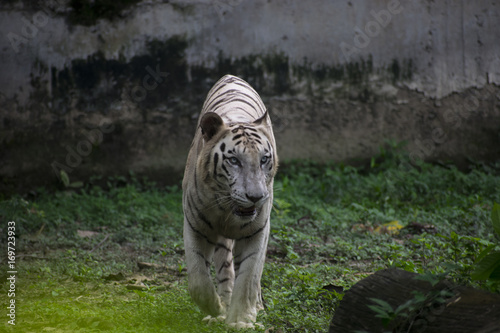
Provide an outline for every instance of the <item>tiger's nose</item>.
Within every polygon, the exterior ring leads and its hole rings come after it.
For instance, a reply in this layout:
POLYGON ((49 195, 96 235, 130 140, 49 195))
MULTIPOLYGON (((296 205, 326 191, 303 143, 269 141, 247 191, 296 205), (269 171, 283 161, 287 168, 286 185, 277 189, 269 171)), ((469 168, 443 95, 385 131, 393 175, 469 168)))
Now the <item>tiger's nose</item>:
POLYGON ((247 199, 254 203, 256 203, 264 197, 264 195, 262 194, 254 196, 255 195, 250 195, 246 194, 247 199))

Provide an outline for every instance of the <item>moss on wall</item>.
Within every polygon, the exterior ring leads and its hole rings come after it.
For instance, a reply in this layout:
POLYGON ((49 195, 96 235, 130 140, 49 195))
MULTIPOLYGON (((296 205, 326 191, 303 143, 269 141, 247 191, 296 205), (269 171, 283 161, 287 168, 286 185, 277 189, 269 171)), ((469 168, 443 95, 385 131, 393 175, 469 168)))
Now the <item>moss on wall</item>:
MULTIPOLYGON (((112 103, 122 99, 124 91, 141 109, 153 109, 161 105, 180 114, 191 114, 193 110, 199 109, 211 85, 222 76, 229 73, 240 76, 249 82, 263 96, 274 96, 304 94, 317 98, 330 97, 338 97, 353 96, 362 102, 372 102, 377 95, 372 91, 370 79, 374 72, 372 57, 344 65, 332 66, 315 66, 306 60, 301 65, 291 64, 287 56, 281 53, 276 54, 252 55, 233 59, 219 52, 215 67, 197 66, 189 66, 186 59, 187 39, 181 36, 175 36, 167 40, 151 40, 145 43, 146 52, 127 61, 124 56, 107 60, 102 52, 97 52, 84 59, 73 59, 70 65, 62 70, 51 68, 51 100, 53 107, 60 114, 65 114, 71 106, 87 112, 105 112, 112 103), (152 84, 155 89, 144 89, 146 84, 152 84), (330 88, 334 83, 338 86, 334 91, 330 88), (152 80, 156 78, 157 84, 152 80)), ((383 70, 381 77, 386 77, 388 82, 394 83, 410 79, 414 70, 411 59, 400 61, 395 59, 386 69, 378 69, 377 75, 383 70)), ((35 79, 31 81, 35 92, 44 93, 42 85, 35 79)))
POLYGON ((112 102, 121 99, 124 90, 136 104, 142 107, 151 108, 161 103, 175 104, 176 98, 185 89, 187 81, 187 65, 185 59, 185 51, 187 44, 184 38, 176 36, 165 41, 152 40, 146 43, 147 54, 134 57, 127 62, 122 55, 118 60, 105 58, 102 52, 97 52, 84 59, 73 59, 70 65, 59 71, 55 67, 51 69, 52 81, 52 98, 54 105, 64 114, 71 105, 71 100, 76 99, 76 108, 90 112, 106 110, 112 102), (134 86, 141 89, 134 99, 134 86))
POLYGON ((388 69, 392 76, 392 82, 394 83, 401 80, 407 80, 405 81, 411 80, 415 71, 414 64, 412 59, 403 59, 401 63, 397 59, 393 59, 388 69))
POLYGON ((96 24, 98 19, 103 19, 112 20, 116 18, 120 18, 123 10, 133 5, 137 4, 141 0, 101 0, 97 1, 91 0, 72 0, 68 3, 71 10, 68 17, 69 23, 73 25, 79 25, 90 26, 96 24))

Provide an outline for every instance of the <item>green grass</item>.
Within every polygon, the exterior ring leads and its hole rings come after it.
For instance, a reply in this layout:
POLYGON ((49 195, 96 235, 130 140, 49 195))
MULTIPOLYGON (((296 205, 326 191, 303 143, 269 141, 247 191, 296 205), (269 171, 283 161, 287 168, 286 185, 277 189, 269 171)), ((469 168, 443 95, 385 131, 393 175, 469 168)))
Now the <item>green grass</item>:
MULTIPOLYGON (((500 181, 498 166, 478 166, 466 174, 455 168, 424 164, 416 168, 410 167, 403 156, 385 153, 373 160, 370 168, 357 168, 335 164, 321 165, 305 161, 292 162, 282 168, 276 180, 271 236, 262 282, 266 310, 260 313, 258 319, 266 328, 274 327, 275 332, 326 332, 332 316, 343 295, 341 289, 346 290, 359 280, 380 269, 394 266, 417 273, 444 273, 457 282, 499 292, 500 284, 487 281, 472 281, 470 275, 479 253, 491 244, 500 243, 488 219, 494 202, 500 202, 500 181), (376 227, 395 220, 405 227, 417 222, 421 229, 404 228, 397 234, 375 232, 376 227), (338 292, 328 291, 332 285, 338 292)), ((116 177, 100 188, 92 180, 79 190, 49 193, 42 189, 32 192, 29 197, 16 197, 0 202, 0 230, 7 235, 7 221, 16 221, 16 246, 18 278, 16 285, 16 328, 7 325, 4 305, 0 313, 2 324, 10 332, 227 332, 223 324, 208 326, 200 322, 204 316, 191 301, 188 295, 183 253, 181 192, 178 187, 159 188, 150 183, 116 177), (157 267, 140 269, 137 262, 156 263, 157 267), (131 285, 137 285, 143 280, 143 290, 131 290, 131 285)), ((7 295, 8 285, 5 281, 0 292, 7 295)), ((0 279, 7 281, 4 268, 0 279)))

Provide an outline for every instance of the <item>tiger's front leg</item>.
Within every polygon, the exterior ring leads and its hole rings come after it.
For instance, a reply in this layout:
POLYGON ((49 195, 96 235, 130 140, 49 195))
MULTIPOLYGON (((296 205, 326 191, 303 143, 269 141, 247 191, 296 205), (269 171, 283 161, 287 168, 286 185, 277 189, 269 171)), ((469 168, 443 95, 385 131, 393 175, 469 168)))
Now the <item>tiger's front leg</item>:
POLYGON ((267 223, 264 229, 259 234, 247 239, 236 241, 235 248, 234 264, 236 276, 231 303, 227 313, 226 323, 231 326, 237 328, 253 328, 257 316, 257 312, 262 308, 260 283, 265 259, 269 230, 269 223, 267 223))
POLYGON ((233 256, 232 252, 234 241, 220 236, 215 247, 214 256, 214 261, 216 273, 217 290, 224 308, 229 307, 231 300, 234 283, 235 273, 234 275, 233 256))
POLYGON ((214 317, 225 314, 225 309, 221 302, 220 298, 210 277, 210 269, 215 247, 214 243, 208 239, 197 234, 192 230, 187 221, 184 221, 184 239, 186 260, 188 275, 188 287, 190 295, 194 302, 199 306, 201 310, 214 317))

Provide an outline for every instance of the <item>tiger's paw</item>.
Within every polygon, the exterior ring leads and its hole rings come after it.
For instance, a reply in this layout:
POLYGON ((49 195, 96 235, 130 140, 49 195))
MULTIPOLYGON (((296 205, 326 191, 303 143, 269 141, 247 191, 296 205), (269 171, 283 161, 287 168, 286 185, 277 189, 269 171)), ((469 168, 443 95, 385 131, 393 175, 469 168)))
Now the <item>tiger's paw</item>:
POLYGON ((228 324, 228 326, 234 329, 245 329, 249 328, 252 329, 258 328, 263 329, 264 327, 261 323, 241 322, 234 322, 236 323, 232 323, 228 324))
POLYGON ((209 315, 202 319, 202 322, 204 322, 208 324, 209 325, 215 322, 224 322, 226 318, 226 316, 224 315, 220 315, 216 317, 211 317, 213 316, 209 315))

